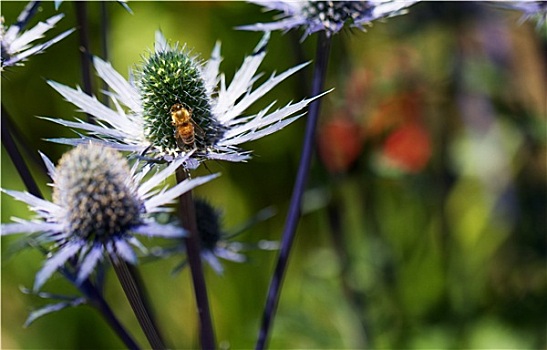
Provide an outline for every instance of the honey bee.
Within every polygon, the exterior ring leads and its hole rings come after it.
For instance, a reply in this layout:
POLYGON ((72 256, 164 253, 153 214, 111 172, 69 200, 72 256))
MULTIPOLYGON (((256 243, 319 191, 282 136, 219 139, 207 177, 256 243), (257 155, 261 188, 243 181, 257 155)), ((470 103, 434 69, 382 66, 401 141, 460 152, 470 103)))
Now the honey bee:
POLYGON ((203 133, 202 129, 195 122, 192 118, 192 110, 185 108, 181 103, 175 103, 170 109, 171 116, 172 120, 171 123, 175 128, 174 135, 178 146, 182 148, 186 145, 194 145, 195 139, 195 133, 196 129, 198 132, 203 133))

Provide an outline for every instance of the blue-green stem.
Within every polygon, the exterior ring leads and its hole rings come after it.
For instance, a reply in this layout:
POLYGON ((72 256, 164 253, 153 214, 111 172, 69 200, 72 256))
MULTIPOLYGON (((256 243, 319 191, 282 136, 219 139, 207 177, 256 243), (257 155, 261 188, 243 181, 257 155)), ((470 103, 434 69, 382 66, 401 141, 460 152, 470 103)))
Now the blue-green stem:
MULTIPOLYGON (((310 104, 305 133, 303 146, 296 180, 294 186, 289 209, 282 237, 280 252, 272 279, 270 284, 258 339, 256 346, 256 350, 261 350, 265 348, 276 311, 281 291, 282 284, 288 261, 289 256, 294 240, 297 226, 301 213, 302 198, 306 185, 314 148, 316 127, 320 111, 321 99, 316 99, 310 104)), ((317 44, 316 58, 313 75, 311 96, 316 96, 322 92, 330 53, 331 37, 326 35, 325 32, 320 32, 317 44)))

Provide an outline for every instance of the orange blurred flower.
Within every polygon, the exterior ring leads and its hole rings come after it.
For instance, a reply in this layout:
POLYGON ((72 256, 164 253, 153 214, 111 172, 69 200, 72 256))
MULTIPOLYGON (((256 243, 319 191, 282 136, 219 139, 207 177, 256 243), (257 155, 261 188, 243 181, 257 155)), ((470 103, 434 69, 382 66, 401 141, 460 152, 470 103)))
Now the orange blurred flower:
POLYGON ((382 158, 388 165, 409 173, 418 173, 427 165, 432 153, 430 136, 424 126, 420 123, 411 121, 403 124, 392 132, 387 138, 382 149, 382 158))
POLYGON ((349 117, 343 110, 333 118, 322 125, 319 130, 318 139, 318 152, 321 159, 328 170, 333 173, 344 173, 350 168, 357 159, 361 153, 363 141, 360 125, 349 117))

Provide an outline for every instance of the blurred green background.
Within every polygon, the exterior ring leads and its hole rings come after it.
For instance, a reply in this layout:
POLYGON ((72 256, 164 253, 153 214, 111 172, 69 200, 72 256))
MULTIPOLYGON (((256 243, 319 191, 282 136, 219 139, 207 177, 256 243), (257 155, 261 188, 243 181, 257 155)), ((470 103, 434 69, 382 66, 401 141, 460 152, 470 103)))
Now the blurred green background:
MULTIPOLYGON (((325 348, 428 349, 479 348, 546 349, 547 279, 546 268, 546 51, 545 27, 536 29, 534 22, 519 23, 520 14, 477 3, 425 2, 411 7, 408 14, 369 26, 366 32, 347 30, 334 37, 326 88, 336 87, 323 101, 317 153, 309 178, 304 210, 270 341, 270 348, 325 348)), ((160 29, 169 40, 184 43, 199 57, 207 59, 217 39, 222 42, 222 69, 228 81, 261 37, 260 33, 237 31, 233 27, 273 19, 257 6, 240 2, 129 2, 133 15, 115 3, 108 3, 108 58, 125 77, 153 47, 155 30, 160 29)), ((255 154, 248 164, 210 163, 198 173, 222 172, 221 178, 199 188, 196 192, 223 210, 223 225, 227 232, 270 205, 277 209, 276 216, 251 228, 236 240, 253 243, 263 240, 279 240, 297 168, 305 121, 301 119, 278 133, 244 146, 255 154)), ((71 131, 35 117, 48 116, 70 119, 81 114, 45 83, 48 78, 70 86, 81 85, 78 32, 20 66, 2 72, 2 104, 21 133, 26 157, 43 192, 50 198, 48 179, 32 159, 39 149, 55 162, 68 147, 45 142, 45 138, 75 136, 71 131)), ((30 311, 45 304, 44 300, 20 293, 19 286, 30 287, 44 257, 30 248, 15 255, 6 254, 18 237, 2 238, 2 349, 92 349, 124 347, 94 309, 86 306, 64 310, 41 318, 25 330, 22 326, 30 311)), ((207 280, 218 342, 222 348, 253 348, 277 252, 250 250, 245 264, 223 262, 226 272, 220 277, 207 267, 207 280)), ((188 269, 173 277, 170 273, 180 257, 139 266, 166 337, 173 348, 198 348, 196 312, 188 269)), ((301 32, 273 33, 262 69, 265 77, 314 57, 315 35, 300 43, 301 32)), ((312 70, 308 68, 303 74, 290 78, 247 112, 255 112, 276 99, 280 105, 306 97, 312 70)), ((112 272, 108 271, 106 297, 124 323, 142 344, 147 344, 112 272)), ((91 53, 101 56, 101 3, 88 2, 91 53)), ((25 190, 9 157, 2 147, 2 188, 25 190)), ((11 216, 31 217, 24 205, 2 195, 2 222, 8 222, 11 216)), ((67 15, 47 37, 76 26, 74 3, 64 1, 59 10, 67 15)), ((56 274, 44 287, 47 292, 75 294, 74 288, 56 274)), ((3 1, 1 10, 7 24, 12 24, 26 3, 3 1)), ((56 14, 52 3, 45 2, 31 24, 56 14)), ((94 92, 99 96, 99 81, 93 80, 94 92)))

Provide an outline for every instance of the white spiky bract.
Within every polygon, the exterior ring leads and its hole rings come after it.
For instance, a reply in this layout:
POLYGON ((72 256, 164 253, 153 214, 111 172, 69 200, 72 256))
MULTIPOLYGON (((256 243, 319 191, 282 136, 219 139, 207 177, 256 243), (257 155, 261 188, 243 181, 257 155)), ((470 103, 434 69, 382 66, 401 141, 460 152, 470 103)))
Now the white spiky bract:
MULTIPOLYGON (((152 175, 149 167, 137 172, 137 163, 130 170, 130 176, 125 180, 125 184, 135 195, 135 200, 143 204, 144 208, 139 217, 138 224, 134 225, 123 232, 103 236, 101 240, 84 238, 80 232, 71 232, 70 218, 67 214, 70 209, 44 199, 39 198, 26 192, 3 190, 1 191, 17 200, 25 203, 37 214, 37 218, 33 220, 25 220, 13 217, 13 223, 1 224, 1 235, 9 235, 19 233, 33 234, 34 240, 41 244, 52 243, 54 251, 49 256, 41 270, 37 273, 33 289, 38 291, 54 272, 72 258, 77 256, 78 262, 78 272, 76 282, 81 283, 90 275, 99 261, 105 258, 106 254, 119 257, 131 263, 136 263, 136 255, 131 246, 145 249, 135 235, 151 237, 178 238, 185 235, 185 231, 181 227, 169 224, 160 224, 155 221, 151 214, 171 210, 165 205, 174 201, 177 197, 186 192, 217 177, 216 174, 185 180, 170 188, 161 184, 192 155, 188 154, 175 160, 167 167, 161 171, 154 170, 152 175), (150 176, 145 180, 146 174, 150 176)), ((41 154, 43 160, 53 181, 54 188, 57 192, 71 190, 55 188, 59 175, 58 170, 46 156, 41 154)))
MULTIPOLYGON (((73 32, 75 29, 68 30, 58 35, 52 39, 44 43, 33 46, 33 42, 44 37, 45 33, 54 27, 65 15, 59 14, 50 18, 44 22, 40 22, 30 29, 21 33, 21 25, 15 24, 6 29, 1 22, 0 37, 2 55, 0 67, 0 71, 9 66, 19 65, 30 56, 41 53, 54 44, 60 41, 73 32)), ((31 8, 36 5, 30 2, 21 13, 18 18, 18 23, 28 20, 31 8)))
MULTIPOLYGON (((210 59, 199 67, 211 107, 211 114, 222 128, 222 135, 205 149, 198 149, 185 165, 190 168, 196 167, 201 161, 209 159, 223 160, 236 162, 249 160, 250 156, 249 151, 242 151, 239 147, 242 143, 254 140, 276 132, 305 114, 303 111, 311 101, 323 95, 307 98, 295 103, 290 103, 274 111, 270 111, 274 103, 270 104, 267 108, 253 115, 243 116, 244 111, 259 99, 263 97, 277 85, 309 63, 304 63, 277 75, 275 73, 258 87, 253 87, 260 75, 257 71, 266 54, 265 48, 270 34, 266 33, 256 47, 253 54, 245 58, 241 67, 236 72, 230 84, 226 85, 225 76, 219 70, 221 59, 219 42, 215 46, 210 59)), ((74 122, 60 119, 44 118, 71 128, 84 130, 88 133, 79 139, 52 139, 52 141, 74 145, 93 139, 119 150, 130 151, 139 154, 149 151, 160 158, 169 161, 179 156, 185 156, 188 151, 178 150, 173 158, 173 152, 166 154, 154 149, 155 145, 146 136, 144 128, 143 103, 136 83, 125 79, 106 62, 96 57, 93 60, 98 76, 108 84, 111 90, 108 94, 115 109, 109 108, 101 103, 94 97, 88 96, 78 88, 74 89, 52 81, 47 82, 68 101, 77 106, 80 110, 93 116, 96 122, 94 124, 79 120, 74 122)), ((171 47, 161 33, 157 31, 155 48, 156 52, 179 49, 171 47)))

